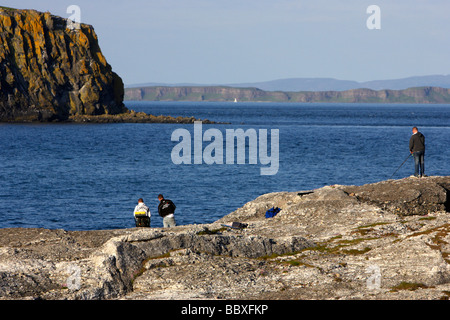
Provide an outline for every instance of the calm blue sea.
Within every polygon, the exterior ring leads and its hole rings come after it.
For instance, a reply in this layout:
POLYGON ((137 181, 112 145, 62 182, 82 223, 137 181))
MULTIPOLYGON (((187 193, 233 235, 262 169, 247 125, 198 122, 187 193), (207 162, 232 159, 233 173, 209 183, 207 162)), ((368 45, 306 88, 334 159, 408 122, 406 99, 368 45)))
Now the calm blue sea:
MULTIPOLYGON (((307 190, 333 184, 360 185, 388 179, 409 154, 408 143, 412 126, 416 125, 427 138, 426 171, 427 175, 450 175, 450 105, 310 104, 155 102, 126 102, 128 108, 157 115, 189 116, 232 123, 228 125, 203 125, 203 131, 214 127, 225 133, 225 129, 270 129, 279 129, 279 170, 276 175, 264 176, 260 174, 261 164, 188 165, 174 165, 171 158, 172 149, 179 143, 170 141, 173 131, 182 127, 193 133, 193 125, 169 124, 0 124, 0 227, 35 227, 72 230, 106 229, 134 227, 133 210, 140 196, 152 211, 152 227, 162 227, 162 220, 157 213, 157 194, 162 193, 177 204, 176 219, 178 224, 209 223, 222 217, 262 194, 270 192, 307 190)), ((411 157, 393 178, 402 178, 413 174, 413 161, 411 157)), ((203 148, 210 143, 204 141, 203 148)))

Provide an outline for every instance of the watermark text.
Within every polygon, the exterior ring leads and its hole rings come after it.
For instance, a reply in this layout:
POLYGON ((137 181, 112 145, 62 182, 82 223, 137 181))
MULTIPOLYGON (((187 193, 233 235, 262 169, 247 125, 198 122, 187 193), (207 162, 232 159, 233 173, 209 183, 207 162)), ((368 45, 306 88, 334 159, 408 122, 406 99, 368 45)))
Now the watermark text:
POLYGON ((268 150, 268 129, 262 129, 257 130, 250 128, 245 131, 242 129, 225 129, 225 138, 221 130, 215 128, 211 128, 203 132, 201 121, 195 121, 194 126, 193 140, 190 130, 184 129, 176 129, 172 134, 171 141, 179 143, 172 148, 171 158, 173 163, 178 165, 183 164, 205 164, 209 165, 216 164, 220 165, 225 164, 229 165, 238 164, 250 164, 255 165, 259 163, 264 166, 260 168, 260 175, 274 175, 278 173, 279 167, 279 129, 270 129, 270 156, 268 150), (203 142, 208 142, 207 146, 203 147, 203 142), (193 158, 192 155, 192 144, 193 146, 193 158))
POLYGON ((366 13, 368 14, 372 14, 367 18, 366 23, 366 25, 369 30, 377 30, 381 29, 381 10, 379 6, 377 5, 371 5, 367 8, 366 13))

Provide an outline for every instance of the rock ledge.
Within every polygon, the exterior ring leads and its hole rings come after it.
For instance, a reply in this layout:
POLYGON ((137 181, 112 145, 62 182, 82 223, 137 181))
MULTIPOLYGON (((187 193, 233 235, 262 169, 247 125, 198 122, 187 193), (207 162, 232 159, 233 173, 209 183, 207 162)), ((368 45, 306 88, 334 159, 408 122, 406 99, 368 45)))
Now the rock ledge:
POLYGON ((303 192, 280 192, 263 195, 212 224, 179 226, 171 229, 147 229, 143 228, 91 231, 74 231, 35 229, 0 229, 0 299, 268 299, 448 299, 450 295, 450 222, 448 198, 450 177, 429 177, 421 179, 410 178, 386 181, 362 186, 330 186, 303 192), (278 207, 282 209, 274 218, 266 219, 263 214, 271 207, 278 207), (248 223, 246 229, 234 229, 224 226, 236 221, 248 223))

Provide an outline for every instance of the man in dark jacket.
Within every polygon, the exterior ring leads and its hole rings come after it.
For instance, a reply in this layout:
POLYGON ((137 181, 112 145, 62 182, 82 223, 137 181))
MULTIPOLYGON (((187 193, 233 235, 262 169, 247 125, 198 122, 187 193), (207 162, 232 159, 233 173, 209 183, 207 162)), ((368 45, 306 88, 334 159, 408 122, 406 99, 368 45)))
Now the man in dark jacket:
POLYGON ((417 127, 413 127, 412 131, 413 133, 410 139, 409 144, 409 148, 411 153, 414 157, 415 167, 415 172, 414 177, 425 177, 424 163, 425 147, 425 136, 419 132, 417 127), (420 168, 420 173, 419 171, 420 168))
POLYGON ((170 200, 168 199, 164 199, 164 195, 160 194, 158 196, 160 203, 158 207, 158 212, 161 217, 163 217, 163 224, 164 228, 172 227, 176 226, 176 224, 174 216, 174 212, 176 208, 175 204, 170 200))

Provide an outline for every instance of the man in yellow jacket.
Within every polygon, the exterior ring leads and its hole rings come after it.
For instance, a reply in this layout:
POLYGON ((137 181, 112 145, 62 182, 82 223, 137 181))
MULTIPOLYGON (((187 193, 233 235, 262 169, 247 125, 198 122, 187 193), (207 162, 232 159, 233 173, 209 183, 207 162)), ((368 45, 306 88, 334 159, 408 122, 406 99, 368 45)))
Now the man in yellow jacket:
POLYGON ((142 198, 138 199, 138 204, 135 208, 134 210, 134 214, 136 225, 136 227, 150 227, 150 220, 151 214, 150 210, 145 204, 142 198))

